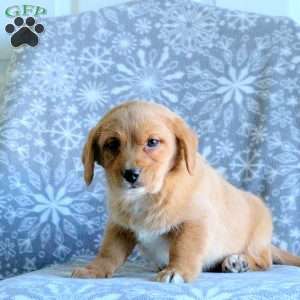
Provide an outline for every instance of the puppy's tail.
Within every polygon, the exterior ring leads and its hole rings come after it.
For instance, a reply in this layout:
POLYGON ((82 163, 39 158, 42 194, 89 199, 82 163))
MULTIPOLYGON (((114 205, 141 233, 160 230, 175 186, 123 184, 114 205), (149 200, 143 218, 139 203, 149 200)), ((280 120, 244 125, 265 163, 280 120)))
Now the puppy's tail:
POLYGON ((293 255, 288 252, 284 250, 282 250, 277 247, 273 245, 271 247, 272 257, 273 263, 276 264, 287 265, 296 266, 300 267, 300 257, 298 256, 293 255))

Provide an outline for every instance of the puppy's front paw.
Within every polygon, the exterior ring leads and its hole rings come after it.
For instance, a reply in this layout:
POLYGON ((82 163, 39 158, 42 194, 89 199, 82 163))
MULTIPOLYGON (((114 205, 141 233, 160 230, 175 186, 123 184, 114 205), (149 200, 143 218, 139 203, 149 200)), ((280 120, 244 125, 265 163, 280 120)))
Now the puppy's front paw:
POLYGON ((169 283, 173 283, 177 284, 178 283, 182 283, 185 281, 183 277, 176 269, 172 268, 165 268, 165 269, 159 272, 156 277, 155 280, 159 282, 169 283))
POLYGON ((110 271, 105 268, 101 268, 100 266, 96 266, 88 265, 88 266, 81 268, 77 268, 73 270, 71 277, 78 278, 107 278, 112 277, 112 272, 110 271))
POLYGON ((242 255, 235 254, 233 255, 231 255, 225 258, 222 264, 222 271, 225 272, 237 273, 242 272, 247 272, 249 269, 249 267, 246 255, 240 254, 242 255))

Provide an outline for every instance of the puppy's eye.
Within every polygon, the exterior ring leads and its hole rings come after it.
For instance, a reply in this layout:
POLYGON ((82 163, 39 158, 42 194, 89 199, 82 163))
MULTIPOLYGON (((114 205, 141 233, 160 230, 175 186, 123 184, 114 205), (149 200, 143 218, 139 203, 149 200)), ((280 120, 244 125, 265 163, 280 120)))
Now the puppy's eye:
POLYGON ((157 147, 160 143, 161 142, 157 139, 151 138, 147 140, 147 147, 152 148, 153 148, 157 147))
POLYGON ((112 152, 116 152, 119 148, 120 146, 120 142, 117 138, 114 138, 110 139, 105 143, 104 148, 112 152))

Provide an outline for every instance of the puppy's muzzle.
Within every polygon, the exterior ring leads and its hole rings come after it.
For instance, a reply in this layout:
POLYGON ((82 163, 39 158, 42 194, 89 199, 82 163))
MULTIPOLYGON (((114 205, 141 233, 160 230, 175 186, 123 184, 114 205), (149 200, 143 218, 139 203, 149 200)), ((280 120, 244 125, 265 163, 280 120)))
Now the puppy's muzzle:
POLYGON ((128 183, 132 184, 136 183, 139 177, 140 173, 140 169, 134 168, 129 168, 131 169, 127 169, 122 173, 124 174, 122 174, 124 178, 128 183))

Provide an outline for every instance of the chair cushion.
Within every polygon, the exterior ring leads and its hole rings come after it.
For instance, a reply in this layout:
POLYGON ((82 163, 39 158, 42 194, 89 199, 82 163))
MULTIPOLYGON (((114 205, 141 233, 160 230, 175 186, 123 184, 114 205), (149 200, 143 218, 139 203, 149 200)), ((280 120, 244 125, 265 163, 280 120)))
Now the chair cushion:
POLYGON ((75 255, 93 255, 99 246, 106 221, 105 186, 103 173, 98 166, 93 184, 88 188, 84 185, 80 156, 88 131, 112 106, 129 99, 155 100, 166 105, 186 119, 200 137, 200 150, 210 163, 234 184, 261 196, 272 210, 274 218, 274 243, 300 254, 300 220, 299 216, 300 178, 300 88, 300 27, 287 18, 275 18, 226 10, 186 0, 148 0, 131 2, 127 4, 72 16, 41 20, 46 30, 39 37, 39 45, 35 48, 27 47, 15 53, 10 66, 10 77, 0 106, 0 278, 40 268, 54 262, 63 262, 75 255))
POLYGON ((151 268, 145 265, 133 263, 127 263, 112 279, 78 279, 70 278, 71 270, 76 266, 83 266, 90 259, 84 258, 80 258, 70 263, 54 266, 4 280, 0 284, 0 299, 31 300, 49 299, 70 300, 89 300, 100 299, 104 300, 149 299, 167 299, 190 300, 194 299, 243 300, 255 299, 264 300, 298 300, 300 296, 300 268, 283 266, 274 266, 271 270, 263 272, 231 273, 203 273, 193 284, 172 284, 158 283, 153 280, 155 274, 151 268))

